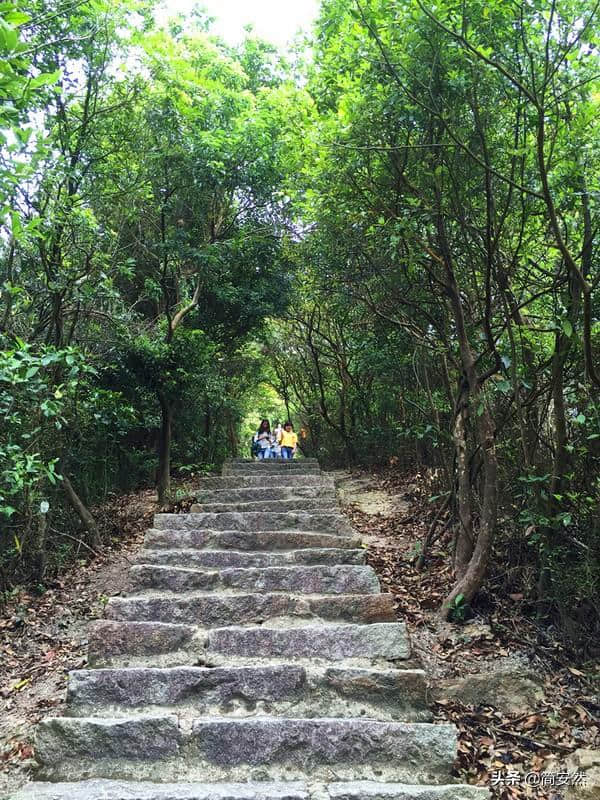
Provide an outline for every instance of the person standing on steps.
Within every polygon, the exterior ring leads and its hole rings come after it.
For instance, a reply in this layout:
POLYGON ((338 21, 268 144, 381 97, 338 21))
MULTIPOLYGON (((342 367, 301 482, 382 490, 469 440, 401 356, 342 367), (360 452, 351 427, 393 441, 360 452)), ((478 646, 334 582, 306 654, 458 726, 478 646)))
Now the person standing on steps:
POLYGON ((283 428, 279 420, 275 425, 273 432, 273 444, 271 448, 271 458, 281 458, 281 446, 280 441, 281 435, 283 428))
POLYGON ((285 424, 283 430, 280 435, 279 441, 281 446, 281 454, 283 459, 292 459, 297 450, 298 438, 293 429, 292 423, 288 420, 285 424))
POLYGON ((259 428, 256 435, 258 448, 258 459, 265 459, 270 457, 272 441, 272 437, 269 420, 263 419, 260 424, 259 428))

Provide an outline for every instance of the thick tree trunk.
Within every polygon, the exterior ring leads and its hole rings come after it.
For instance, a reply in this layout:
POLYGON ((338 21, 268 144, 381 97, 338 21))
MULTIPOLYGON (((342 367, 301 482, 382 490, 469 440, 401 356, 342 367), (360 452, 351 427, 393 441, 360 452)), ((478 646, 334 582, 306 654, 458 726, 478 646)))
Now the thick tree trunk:
POLYGON ((173 405, 161 395, 159 398, 161 407, 161 428, 159 438, 159 449, 158 453, 159 461, 157 477, 157 483, 158 503, 163 506, 167 501, 170 490, 170 466, 172 431, 172 425, 174 413, 173 405))
POLYGON ((456 598, 462 595, 465 603, 469 604, 482 585, 491 555, 494 535, 497 519, 498 489, 498 467, 495 440, 494 424, 488 411, 484 408, 477 425, 478 438, 483 454, 483 476, 484 482, 482 500, 481 516, 477 538, 472 555, 466 570, 443 603, 442 610, 445 617, 450 614, 456 598))
POLYGON ((454 572, 456 577, 459 581, 466 573, 473 551, 473 532, 472 503, 466 427, 467 406, 461 398, 462 405, 457 411, 453 434, 456 454, 458 525, 455 539, 454 558, 454 572))
POLYGON ((96 522, 92 515, 78 495, 67 476, 63 474, 62 479, 62 483, 67 499, 83 524, 89 535, 89 542, 92 548, 98 549, 101 545, 101 541, 100 532, 96 522))

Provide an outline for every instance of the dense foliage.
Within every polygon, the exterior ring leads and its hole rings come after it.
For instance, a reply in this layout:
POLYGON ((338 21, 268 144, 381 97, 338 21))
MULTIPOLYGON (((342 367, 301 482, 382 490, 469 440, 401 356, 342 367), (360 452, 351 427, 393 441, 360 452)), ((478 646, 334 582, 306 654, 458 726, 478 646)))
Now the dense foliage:
POLYGON ((72 5, 42 0, 27 14, 5 3, 1 42, 9 58, 4 71, 2 194, 0 372, 1 436, 0 511, 5 582, 32 569, 40 581, 49 568, 47 555, 60 559, 73 539, 97 547, 99 533, 89 506, 110 492, 156 481, 160 503, 169 498, 171 470, 192 471, 212 466, 238 447, 239 428, 254 387, 246 378, 260 371, 261 356, 251 342, 269 316, 286 307, 290 290, 289 201, 284 192, 288 166, 294 159, 295 139, 288 136, 295 87, 287 77, 288 69, 269 46, 251 38, 235 50, 208 34, 205 20, 199 14, 192 25, 175 20, 167 30, 156 30, 150 3, 85 2, 72 5))
POLYGON ((308 431, 303 450, 331 464, 420 463, 436 471, 442 507, 419 560, 437 536, 451 534, 455 584, 443 612, 463 618, 493 564, 504 564, 506 590, 525 592, 533 615, 556 622, 573 637, 590 624, 600 630, 600 274, 597 255, 600 149, 599 6, 578 0, 528 0, 424 4, 419 0, 323 0, 309 58, 289 64, 268 45, 250 36, 236 49, 215 38, 202 14, 156 29, 151 1, 65 3, 37 0, 24 15, 18 4, 3 4, 0 38, 6 65, 0 76, 2 147, 0 166, 1 248, 0 483, 3 561, 10 576, 33 565, 42 578, 48 552, 61 553, 71 513, 92 546, 98 534, 87 506, 107 493, 155 479, 160 503, 169 497, 172 470, 195 471, 243 448, 254 419, 264 414, 290 415, 308 431))

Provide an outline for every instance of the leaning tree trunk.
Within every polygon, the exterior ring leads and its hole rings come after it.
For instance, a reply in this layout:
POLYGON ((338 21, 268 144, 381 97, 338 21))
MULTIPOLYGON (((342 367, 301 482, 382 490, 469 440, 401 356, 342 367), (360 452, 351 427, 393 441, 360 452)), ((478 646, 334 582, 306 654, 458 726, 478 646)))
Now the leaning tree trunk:
POLYGON ((101 546, 101 538, 98 526, 94 518, 77 493, 68 477, 63 473, 62 480, 62 485, 66 496, 70 504, 77 514, 83 525, 90 537, 89 541, 92 548, 96 549, 101 546))
POLYGON ((157 485, 158 503, 163 506, 167 501, 170 491, 170 472, 172 429, 172 425, 174 413, 173 405, 162 395, 159 398, 161 409, 161 426, 159 439, 158 458, 159 460, 157 478, 157 485))

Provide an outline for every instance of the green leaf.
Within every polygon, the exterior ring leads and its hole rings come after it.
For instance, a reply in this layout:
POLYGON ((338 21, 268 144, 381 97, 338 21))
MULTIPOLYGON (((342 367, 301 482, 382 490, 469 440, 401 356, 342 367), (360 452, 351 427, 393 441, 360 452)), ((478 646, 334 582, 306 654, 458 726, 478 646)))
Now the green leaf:
POLYGON ((564 319, 562 322, 562 329, 565 335, 569 338, 571 338, 573 334, 573 326, 570 320, 564 319))
POLYGON ((61 69, 51 73, 43 73, 31 79, 30 84, 30 88, 35 89, 56 83, 60 77, 61 73, 61 69))

